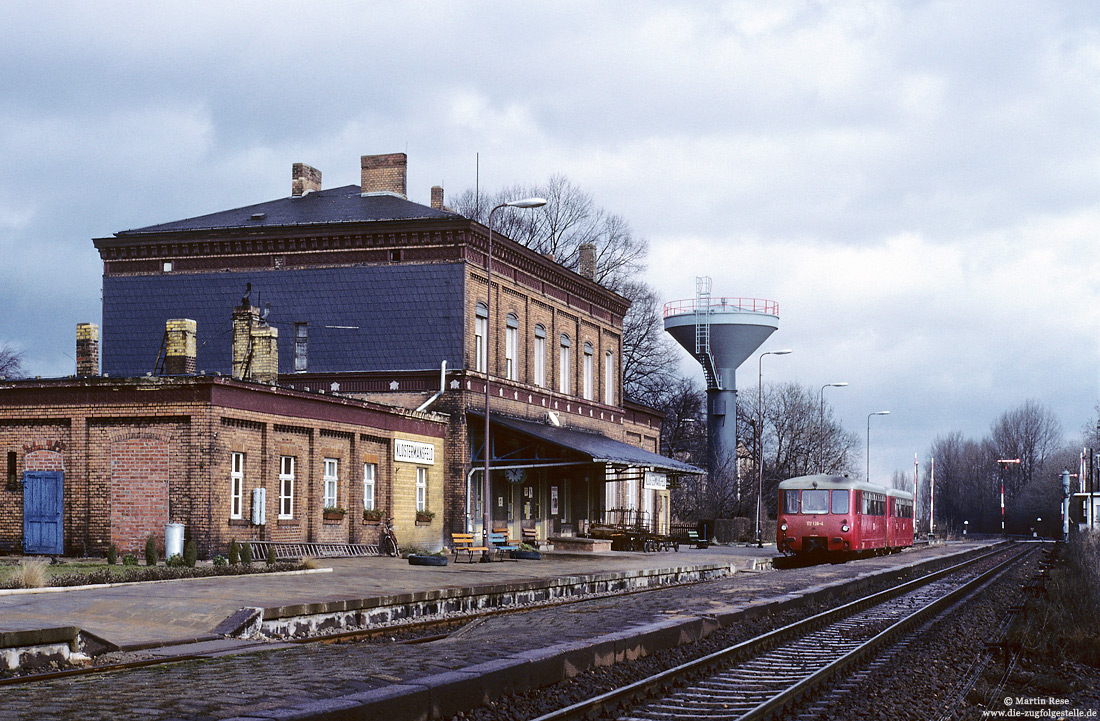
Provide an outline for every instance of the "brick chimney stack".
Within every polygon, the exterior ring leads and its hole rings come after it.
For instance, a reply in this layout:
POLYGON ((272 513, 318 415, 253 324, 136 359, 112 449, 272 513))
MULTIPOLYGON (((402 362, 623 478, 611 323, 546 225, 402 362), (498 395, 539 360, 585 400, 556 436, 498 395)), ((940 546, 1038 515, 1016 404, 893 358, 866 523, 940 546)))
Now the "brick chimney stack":
POLYGON ((273 385, 278 383, 278 351, 277 346, 278 330, 261 319, 260 310, 249 303, 245 302, 233 309, 232 375, 235 378, 273 385))
POLYGON ((76 350, 76 376, 81 377, 99 376, 99 330, 98 325, 91 323, 79 323, 77 327, 76 350))
POLYGON ((444 210, 444 189, 440 186, 432 186, 431 191, 431 208, 438 210, 444 210))
POLYGON ((390 193, 395 194, 403 198, 407 198, 407 156, 404 152, 380 155, 367 155, 361 156, 361 191, 364 195, 374 193, 390 193))
POLYGON ((166 322, 166 350, 164 372, 168 375, 196 374, 197 336, 197 321, 189 319, 171 319, 166 322))
POLYGON ((579 246, 579 264, 578 271, 580 275, 590 280, 595 281, 597 268, 596 255, 596 248, 595 244, 589 243, 584 243, 579 246))
POLYGON ((305 195, 310 192, 321 191, 321 171, 303 163, 294 163, 292 166, 292 197, 300 197, 305 195))

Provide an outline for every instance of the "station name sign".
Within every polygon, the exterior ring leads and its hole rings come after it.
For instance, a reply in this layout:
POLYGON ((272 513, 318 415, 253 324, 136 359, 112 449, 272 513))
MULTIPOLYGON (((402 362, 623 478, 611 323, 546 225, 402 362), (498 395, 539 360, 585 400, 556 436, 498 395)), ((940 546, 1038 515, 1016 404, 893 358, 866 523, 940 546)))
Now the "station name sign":
POLYGON ((396 439, 394 441, 394 461, 412 463, 426 465, 434 465, 434 445, 427 443, 396 439))
POLYGON ((643 488, 647 489, 656 490, 667 490, 668 486, 668 479, 666 474, 649 471, 645 471, 645 475, 643 488))

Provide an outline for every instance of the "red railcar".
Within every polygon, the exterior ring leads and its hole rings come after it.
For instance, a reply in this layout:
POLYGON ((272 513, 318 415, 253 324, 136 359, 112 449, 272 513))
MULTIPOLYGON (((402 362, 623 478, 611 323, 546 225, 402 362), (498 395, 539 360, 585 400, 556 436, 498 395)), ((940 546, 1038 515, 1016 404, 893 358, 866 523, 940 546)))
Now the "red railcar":
POLYGON ((779 511, 777 521, 777 547, 784 554, 840 556, 895 551, 912 545, 912 494, 842 477, 819 474, 788 479, 779 484, 779 511))

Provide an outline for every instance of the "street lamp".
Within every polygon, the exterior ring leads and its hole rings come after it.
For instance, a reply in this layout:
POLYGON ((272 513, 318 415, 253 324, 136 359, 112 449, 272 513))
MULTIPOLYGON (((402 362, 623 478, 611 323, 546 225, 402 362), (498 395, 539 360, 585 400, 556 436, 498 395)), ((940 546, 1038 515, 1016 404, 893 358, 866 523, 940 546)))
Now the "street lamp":
POLYGON ((848 386, 848 382, 835 382, 822 385, 820 392, 819 423, 818 431, 819 439, 819 447, 818 452, 819 454, 818 473, 824 473, 824 458, 823 460, 824 432, 823 397, 825 388, 830 387, 844 387, 848 386))
POLYGON ((490 562, 489 547, 489 535, 491 528, 491 490, 490 467, 491 448, 490 441, 490 360, 493 355, 490 342, 492 330, 492 260, 493 216, 499 210, 506 207, 526 209, 540 207, 546 205, 547 201, 539 196, 500 203, 490 211, 488 219, 488 242, 486 266, 487 274, 487 308, 484 345, 485 359, 485 418, 483 488, 483 545, 487 550, 483 551, 482 562, 490 562))
POLYGON ((757 442, 759 447, 758 486, 756 517, 756 529, 755 533, 758 548, 762 548, 761 518, 762 504, 763 464, 763 414, 762 391, 762 359, 766 354, 783 355, 792 353, 791 348, 782 350, 765 352, 760 354, 758 361, 758 423, 756 431, 757 442))
POLYGON ((869 465, 870 423, 870 419, 872 416, 885 415, 891 414, 889 410, 874 412, 868 415, 867 422, 867 447, 866 451, 867 457, 866 481, 870 484, 869 465))

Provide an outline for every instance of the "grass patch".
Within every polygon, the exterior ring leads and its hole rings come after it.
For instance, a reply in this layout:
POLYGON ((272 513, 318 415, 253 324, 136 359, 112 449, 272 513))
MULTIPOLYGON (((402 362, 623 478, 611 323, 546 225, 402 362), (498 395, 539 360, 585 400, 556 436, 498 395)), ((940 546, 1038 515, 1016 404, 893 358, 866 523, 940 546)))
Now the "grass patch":
POLYGON ((0 589, 28 588, 49 586, 61 587, 126 582, 134 582, 220 576, 236 576, 270 572, 302 570, 303 564, 281 562, 273 565, 261 564, 250 566, 218 566, 211 564, 204 564, 193 567, 137 566, 109 565, 103 560, 64 561, 54 564, 39 559, 25 559, 21 561, 8 560, 0 561, 0 589), (32 567, 38 569, 33 572, 41 575, 40 583, 29 577, 30 571, 24 570, 32 567), (29 581, 38 585, 27 585, 29 581))
POLYGON ((1100 607, 1100 534, 1079 534, 1066 543, 1055 564, 1050 568, 1048 581, 1046 585, 1047 597, 1029 606, 1036 615, 1023 641, 1028 650, 1053 663, 1077 662, 1100 668, 1100 615, 1096 612, 1100 607))

